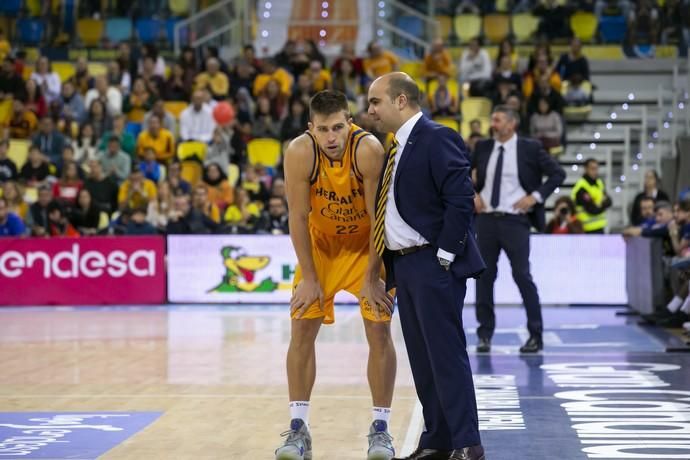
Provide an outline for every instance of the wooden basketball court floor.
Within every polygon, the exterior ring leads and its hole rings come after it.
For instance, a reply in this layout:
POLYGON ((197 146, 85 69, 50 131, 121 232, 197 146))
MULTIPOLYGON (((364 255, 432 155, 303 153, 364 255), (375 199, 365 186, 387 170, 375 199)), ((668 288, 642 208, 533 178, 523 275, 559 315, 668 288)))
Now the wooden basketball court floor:
MULTIPOLYGON (((0 458, 95 459, 271 459, 288 423, 287 390, 284 361, 289 338, 289 323, 285 306, 173 306, 169 307, 53 308, 0 308, 0 458), (135 427, 119 421, 139 416, 146 418, 135 427), (54 427, 40 432, 26 428, 37 425, 54 427)), ((520 356, 516 350, 526 337, 521 308, 498 308, 498 327, 491 355, 474 354, 474 310, 467 307, 464 314, 480 414, 482 438, 489 460, 521 458, 532 460, 605 458, 690 459, 690 354, 665 352, 674 339, 615 314, 614 308, 544 308, 546 350, 538 356, 520 356)), ((317 344, 317 380, 312 401, 311 423, 315 459, 365 459, 371 404, 365 375, 367 347, 358 310, 349 306, 337 307, 335 325, 323 327, 317 344)), ((399 455, 412 451, 423 425, 397 316, 393 325, 398 357, 398 369, 390 428, 399 455)))

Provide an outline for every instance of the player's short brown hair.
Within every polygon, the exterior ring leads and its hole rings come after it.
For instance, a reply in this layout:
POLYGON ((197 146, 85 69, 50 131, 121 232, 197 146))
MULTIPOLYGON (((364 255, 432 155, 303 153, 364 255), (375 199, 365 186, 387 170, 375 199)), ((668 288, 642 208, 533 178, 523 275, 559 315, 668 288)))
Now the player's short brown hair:
POLYGON ((310 120, 313 120, 315 114, 323 115, 327 116, 342 111, 344 111, 349 119, 350 111, 348 101, 346 97, 342 92, 333 90, 324 90, 319 92, 310 99, 310 120))

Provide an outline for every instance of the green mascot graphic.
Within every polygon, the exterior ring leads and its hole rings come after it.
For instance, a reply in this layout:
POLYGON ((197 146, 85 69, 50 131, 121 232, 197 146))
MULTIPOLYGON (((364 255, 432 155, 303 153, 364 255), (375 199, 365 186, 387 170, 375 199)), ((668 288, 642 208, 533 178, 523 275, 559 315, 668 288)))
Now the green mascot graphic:
POLYGON ((250 292, 268 293, 278 289, 279 284, 268 277, 258 283, 254 281, 257 271, 266 267, 270 263, 270 258, 266 256, 248 256, 242 248, 231 246, 222 248, 221 252, 226 270, 223 280, 219 285, 209 291, 223 293, 250 292))

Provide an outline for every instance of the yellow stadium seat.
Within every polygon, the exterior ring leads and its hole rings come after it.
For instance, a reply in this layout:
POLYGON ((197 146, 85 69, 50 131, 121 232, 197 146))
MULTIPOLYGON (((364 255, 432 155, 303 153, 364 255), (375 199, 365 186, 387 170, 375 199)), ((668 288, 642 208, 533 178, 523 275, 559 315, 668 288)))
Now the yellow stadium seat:
POLYGON ((570 25, 575 36, 583 42, 592 42, 596 36, 598 25, 597 17, 592 13, 579 11, 572 15, 570 19, 570 25))
POLYGON ((496 0, 495 5, 495 11, 503 13, 509 13, 511 8, 508 0, 496 0))
MULTIPOLYGON (((470 129, 470 122, 474 119, 463 119, 463 122, 461 124, 460 130, 462 137, 466 140, 469 138, 471 130, 470 129)), ((480 131, 483 136, 488 136, 490 125, 490 119, 486 117, 480 117, 476 118, 480 121, 480 131)))
POLYGON ((165 101, 164 106, 165 110, 169 112, 177 119, 179 118, 183 110, 184 110, 188 107, 188 103, 184 101, 165 101))
POLYGON ((230 163, 228 169, 227 176, 228 174, 228 180, 229 184, 233 187, 235 187, 239 181, 240 177, 240 169, 238 165, 233 163, 230 163))
MULTIPOLYGON (((450 94, 456 101, 460 101, 460 89, 457 80, 453 79, 449 79, 447 82, 447 86, 450 94)), ((438 80, 431 80, 428 85, 428 94, 429 98, 432 98, 436 91, 439 85, 438 80)))
POLYGON ((539 18, 528 13, 521 13, 512 15, 512 30, 517 42, 522 43, 530 41, 535 33, 537 31, 540 19, 539 18))
POLYGON ((510 32, 510 16, 505 14, 490 14, 483 17, 483 25, 484 35, 487 40, 492 43, 497 44, 509 36, 510 32))
POLYGON ((102 75, 106 75, 107 73, 107 67, 105 64, 101 63, 90 63, 92 62, 88 63, 88 71, 90 75, 94 77, 97 76, 102 75))
POLYGON ((442 39, 446 42, 448 41, 451 34, 453 24, 452 23, 452 18, 449 16, 436 16, 437 28, 436 35, 442 39))
POLYGON ((203 173, 203 169, 201 164, 197 161, 191 160, 186 161, 181 161, 181 169, 180 176, 186 181, 190 183, 190 185, 194 186, 201 181, 203 173))
POLYGON ((28 80, 31 76, 35 69, 33 65, 25 65, 23 69, 22 77, 24 80, 28 80))
POLYGON ((190 8, 190 4, 189 0, 169 0, 168 5, 170 10, 174 16, 188 16, 190 8))
POLYGON ((77 33, 78 37, 83 44, 88 47, 95 47, 99 45, 104 33, 104 22, 100 20, 88 18, 86 19, 79 19, 77 22, 77 33))
POLYGON ((98 230, 104 230, 109 227, 110 221, 110 220, 107 213, 105 212, 100 212, 99 217, 98 230))
POLYGON ((490 117, 492 107, 492 103, 490 99, 482 97, 471 97, 464 99, 461 103, 461 110, 463 121, 470 121, 476 118, 486 118, 490 117))
POLYGON ((471 14, 455 15, 454 28, 456 33, 461 43, 466 43, 471 39, 479 36, 481 32, 482 21, 480 16, 471 14))
POLYGON ((268 167, 275 167, 279 162, 281 154, 281 145, 279 141, 269 138, 258 138, 250 141, 247 145, 247 151, 250 164, 261 164, 268 167))
POLYGON ((11 117, 12 111, 12 99, 5 99, 0 102, 0 125, 2 125, 9 121, 11 117))
POLYGON ((24 200, 27 204, 31 204, 35 203, 38 199, 38 188, 36 187, 25 187, 23 196, 24 200))
POLYGON ((75 75, 75 64, 68 62, 53 62, 52 65, 53 70, 57 73, 60 78, 61 82, 65 82, 75 75))
POLYGON ((442 125, 450 128, 456 131, 459 131, 459 124, 457 120, 452 118, 442 117, 438 117, 440 118, 434 118, 433 120, 438 123, 442 125))
POLYGON ((423 78, 423 69, 424 67, 422 62, 418 61, 407 61, 402 63, 400 67, 400 71, 408 74, 412 78, 416 80, 423 78))
POLYGON ((207 144, 201 142, 193 141, 178 143, 177 154, 177 158, 181 161, 196 157, 199 161, 203 161, 205 157, 207 149, 207 144))
POLYGON ((25 4, 27 9, 28 14, 33 17, 37 16, 41 16, 42 12, 42 0, 26 0, 25 4))
POLYGON ((30 144, 30 140, 18 139, 11 139, 8 152, 8 157, 16 164, 18 171, 26 163, 28 155, 30 144))
MULTIPOLYGON (((566 120, 571 121, 583 121, 588 118, 592 111, 592 104, 586 104, 579 106, 565 106, 563 115, 566 120)), ((591 99, 593 89, 591 83, 588 81, 583 81, 581 87, 585 93, 589 95, 591 99)), ((568 91, 569 83, 567 80, 563 80, 561 88, 561 94, 565 97, 568 91)))

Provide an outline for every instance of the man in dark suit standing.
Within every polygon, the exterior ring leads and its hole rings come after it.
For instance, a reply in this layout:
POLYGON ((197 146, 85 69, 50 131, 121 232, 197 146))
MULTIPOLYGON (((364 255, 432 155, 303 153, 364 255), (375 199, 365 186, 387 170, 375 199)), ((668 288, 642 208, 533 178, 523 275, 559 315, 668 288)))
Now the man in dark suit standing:
POLYGON ((539 141, 517 136, 516 131, 519 121, 519 115, 507 106, 497 106, 493 112, 490 120, 495 139, 478 142, 472 160, 473 177, 476 191, 475 206, 477 213, 477 236, 480 250, 488 270, 477 280, 476 309, 477 319, 480 325, 477 331, 479 340, 477 352, 490 352, 491 340, 495 327, 494 298, 493 291, 500 251, 505 250, 511 264, 513 277, 521 294, 527 313, 527 326, 530 336, 520 349, 520 353, 535 353, 543 348, 542 332, 543 328, 539 294, 530 274, 529 259, 531 226, 542 232, 545 226, 544 201, 565 179, 566 173, 560 166, 543 148, 539 141))
POLYGON ((475 240, 473 222, 473 191, 467 149, 458 133, 422 117, 419 105, 419 90, 414 80, 404 73, 395 72, 381 77, 372 83, 368 95, 370 115, 377 124, 377 131, 395 133, 395 141, 389 150, 377 197, 374 239, 378 255, 382 255, 386 267, 388 287, 396 286, 401 323, 417 393, 423 407, 425 426, 416 451, 406 459, 481 460, 485 458, 479 435, 476 401, 461 315, 466 289, 466 280, 483 272, 484 265, 475 240))

